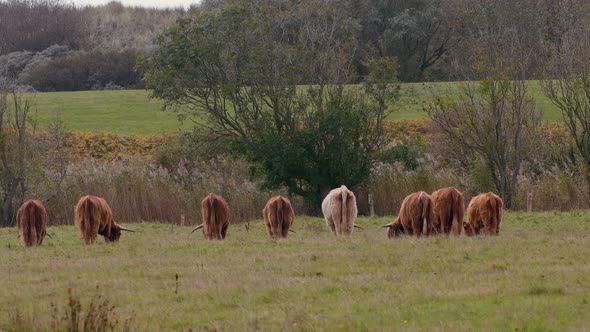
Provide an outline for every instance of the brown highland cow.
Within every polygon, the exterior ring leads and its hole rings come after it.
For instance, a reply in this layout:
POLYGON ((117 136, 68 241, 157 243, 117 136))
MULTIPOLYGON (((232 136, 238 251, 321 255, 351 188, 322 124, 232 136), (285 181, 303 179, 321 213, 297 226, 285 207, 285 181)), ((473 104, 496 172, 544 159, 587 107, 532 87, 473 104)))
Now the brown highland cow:
POLYGON ((464 198, 461 192, 454 188, 450 187, 440 189, 432 193, 434 216, 433 223, 433 228, 436 233, 450 234, 451 232, 457 236, 461 234, 465 210, 464 203, 464 198))
POLYGON ((220 196, 211 193, 201 201, 201 205, 202 223, 193 229, 191 233, 202 228, 205 238, 212 240, 221 240, 225 239, 230 223, 230 208, 224 199, 220 196))
POLYGON ((86 244, 92 244, 96 239, 97 235, 102 235, 106 242, 110 242, 117 241, 120 237, 122 231, 133 231, 117 224, 114 220, 111 208, 103 198, 89 195, 80 198, 75 208, 75 223, 79 228, 81 232, 82 238, 86 244))
POLYGON ((468 206, 467 211, 469 222, 464 222, 463 224, 466 235, 470 236, 476 234, 480 234, 483 229, 485 235, 498 235, 501 226, 503 213, 503 202, 500 197, 491 192, 481 194, 472 198, 468 206))
POLYGON ((28 200, 18 209, 16 218, 20 238, 23 245, 26 246, 41 245, 44 238, 47 233, 47 213, 45 208, 41 202, 37 200, 28 200))
POLYGON ((263 216, 265 225, 269 236, 274 239, 282 238, 286 238, 290 229, 294 221, 294 211, 289 200, 279 195, 270 199, 267 203, 263 210, 263 216))
POLYGON ((398 217, 391 223, 384 226, 382 226, 388 228, 387 237, 388 239, 399 236, 401 233, 405 233, 409 235, 416 235, 416 237, 420 237, 422 235, 429 236, 432 230, 433 210, 433 203, 431 197, 426 193, 421 191, 409 195, 403 200, 398 217))

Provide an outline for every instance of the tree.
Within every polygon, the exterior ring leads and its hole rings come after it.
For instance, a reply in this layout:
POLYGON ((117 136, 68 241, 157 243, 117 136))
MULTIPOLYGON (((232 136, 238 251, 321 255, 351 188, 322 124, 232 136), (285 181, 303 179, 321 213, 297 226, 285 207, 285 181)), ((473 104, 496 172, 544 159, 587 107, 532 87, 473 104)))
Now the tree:
MULTIPOLYGON (((589 31, 586 25, 581 25, 564 30, 553 42, 546 45, 552 58, 545 67, 547 78, 541 82, 542 89, 551 102, 561 110, 562 119, 577 150, 588 167, 590 167, 590 69, 588 52, 590 51, 590 39, 588 35, 589 31)), ((587 176, 590 180, 590 170, 587 176)))
POLYGON ((355 25, 348 18, 339 16, 334 7, 322 1, 309 0, 298 3, 289 1, 261 1, 228 5, 215 12, 196 12, 193 17, 181 20, 159 38, 157 50, 140 62, 147 88, 152 89, 152 97, 163 98, 166 108, 174 109, 200 127, 222 136, 234 138, 235 150, 256 164, 263 172, 268 186, 287 186, 290 192, 305 197, 317 206, 322 198, 331 188, 343 184, 354 186, 367 179, 375 153, 383 146, 383 120, 390 110, 391 101, 397 98, 396 62, 390 59, 370 63, 375 70, 362 91, 345 85, 354 80, 352 60, 357 43, 355 25), (312 84, 301 88, 300 83, 312 84))
POLYGON ((12 87, 2 84, 0 87, 0 188, 1 192, 0 203, 0 225, 5 226, 9 226, 13 225, 14 217, 14 198, 20 198, 20 203, 28 189, 26 178, 26 174, 29 167, 32 152, 30 148, 30 137, 27 130, 28 124, 28 117, 31 107, 30 101, 12 87))
POLYGON ((459 23, 454 23, 443 11, 443 7, 436 1, 425 0, 427 1, 419 1, 410 7, 404 8, 395 16, 388 20, 383 36, 389 54, 397 56, 403 65, 399 75, 406 81, 424 81, 426 71, 438 62, 461 40, 460 31, 461 27, 459 23))
POLYGON ((497 191, 504 201, 506 207, 510 208, 518 188, 517 178, 521 168, 522 161, 526 159, 526 153, 529 149, 528 145, 533 144, 542 118, 542 113, 538 111, 529 92, 528 83, 524 79, 513 76, 515 69, 493 66, 489 57, 488 61, 480 60, 479 70, 485 72, 484 79, 478 83, 463 83, 459 97, 446 99, 438 98, 425 110, 446 138, 446 144, 452 149, 465 151, 465 158, 482 161, 497 191))
POLYGON ((84 18, 79 10, 72 4, 63 3, 59 0, 9 0, 0 2, 0 55, 16 51, 41 51, 54 44, 67 45, 71 48, 77 48, 84 43, 86 28, 84 18))

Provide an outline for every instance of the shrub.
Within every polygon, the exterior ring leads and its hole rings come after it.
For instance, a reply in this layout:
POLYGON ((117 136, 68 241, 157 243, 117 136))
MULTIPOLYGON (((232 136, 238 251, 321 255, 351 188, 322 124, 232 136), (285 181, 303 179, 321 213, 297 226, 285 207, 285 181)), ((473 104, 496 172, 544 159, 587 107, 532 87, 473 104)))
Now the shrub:
POLYGON ((138 52, 128 49, 121 51, 105 51, 99 50, 87 51, 77 51, 65 56, 55 57, 41 57, 36 61, 31 63, 22 73, 20 77, 21 82, 32 86, 39 91, 77 91, 82 90, 123 88, 142 88, 143 84, 140 78, 134 71, 135 63, 138 52))

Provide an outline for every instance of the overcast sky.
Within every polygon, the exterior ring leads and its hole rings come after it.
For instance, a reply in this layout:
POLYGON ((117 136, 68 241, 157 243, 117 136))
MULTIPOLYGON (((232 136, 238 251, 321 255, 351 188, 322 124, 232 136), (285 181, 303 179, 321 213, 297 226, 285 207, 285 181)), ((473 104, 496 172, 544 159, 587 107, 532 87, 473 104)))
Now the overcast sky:
MULTIPOLYGON (((175 7, 183 7, 188 8, 192 4, 197 3, 201 0, 117 0, 126 6, 133 6, 154 7, 158 8, 175 7)), ((100 5, 108 3, 113 0, 72 0, 63 2, 72 2, 78 5, 100 5)))

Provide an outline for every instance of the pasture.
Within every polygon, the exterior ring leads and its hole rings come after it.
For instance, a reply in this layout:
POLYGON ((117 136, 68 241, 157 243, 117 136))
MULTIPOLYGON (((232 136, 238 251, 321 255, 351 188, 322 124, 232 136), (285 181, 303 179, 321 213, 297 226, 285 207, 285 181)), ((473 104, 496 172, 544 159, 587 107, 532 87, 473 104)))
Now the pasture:
MULTIPOLYGON (((192 125, 188 122, 180 124, 176 114, 171 112, 161 112, 162 101, 148 99, 148 92, 144 90, 123 90, 117 91, 50 92, 33 94, 35 109, 33 116, 41 128, 46 128, 55 116, 59 114, 69 130, 92 132, 107 132, 121 134, 133 134, 148 135, 165 133, 189 129, 192 125)), ((407 83, 402 85, 402 101, 403 107, 389 117, 393 120, 421 118, 427 115, 422 111, 424 103, 437 95, 450 95, 457 94, 459 83, 407 83)), ((531 81, 531 92, 535 96, 537 104, 544 109, 546 120, 553 121, 561 119, 560 111, 542 94, 538 82, 531 81)))
POLYGON ((192 226, 144 223, 124 224, 138 231, 123 234, 119 243, 105 244, 102 238, 93 246, 84 246, 77 229, 72 226, 48 227, 53 239, 46 238, 42 247, 25 249, 20 245, 15 228, 0 228, 0 330, 47 330, 52 322, 52 305, 61 310, 67 307, 68 289, 82 302, 82 311, 86 310, 92 298, 100 294, 113 305, 121 329, 125 320, 131 330, 294 330, 362 331, 367 330, 506 331, 587 330, 590 322, 590 210, 565 213, 506 213, 500 237, 449 238, 440 236, 425 239, 403 238, 386 240, 383 225, 393 218, 358 218, 357 223, 365 227, 367 231, 355 231, 352 239, 334 239, 321 218, 296 217, 294 227, 296 234, 290 234, 286 240, 274 241, 268 239, 262 221, 253 222, 248 233, 243 225, 232 225, 224 242, 206 242, 201 233, 189 234, 192 226))

